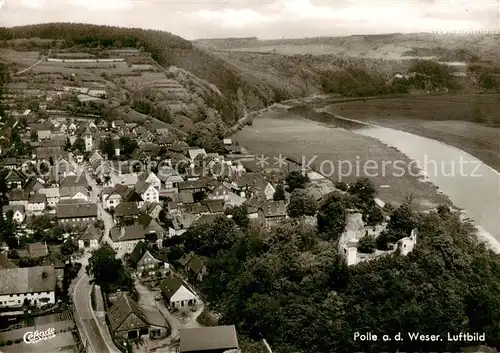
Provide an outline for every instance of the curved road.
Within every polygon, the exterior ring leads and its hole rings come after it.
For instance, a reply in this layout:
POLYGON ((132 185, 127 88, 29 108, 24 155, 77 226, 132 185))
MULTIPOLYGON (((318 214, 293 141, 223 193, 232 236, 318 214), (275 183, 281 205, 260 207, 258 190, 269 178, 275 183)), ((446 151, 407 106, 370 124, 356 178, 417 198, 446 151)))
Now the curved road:
MULTIPOLYGON (((85 268, 88 262, 88 255, 83 258, 81 271, 80 275, 75 285, 73 295, 73 301, 75 308, 75 318, 77 326, 88 353, 102 353, 106 352, 113 353, 121 353, 114 344, 106 324, 104 318, 101 318, 101 325, 92 308, 90 296, 93 286, 89 283, 90 279, 85 272, 85 268)), ((105 228, 105 237, 109 232, 111 219, 106 219, 107 214, 103 211, 98 199, 98 195, 100 190, 93 179, 86 172, 85 174, 87 181, 92 188, 91 198, 90 201, 98 204, 99 213, 98 218, 104 218, 105 228)))

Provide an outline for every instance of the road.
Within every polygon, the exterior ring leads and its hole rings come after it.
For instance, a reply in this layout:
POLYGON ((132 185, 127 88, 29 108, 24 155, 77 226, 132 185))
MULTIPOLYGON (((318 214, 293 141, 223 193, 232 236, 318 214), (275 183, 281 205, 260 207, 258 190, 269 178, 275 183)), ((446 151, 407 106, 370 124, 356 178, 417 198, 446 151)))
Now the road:
POLYGON ((111 239, 109 237, 110 229, 114 226, 114 222, 112 216, 104 210, 101 200, 99 196, 103 188, 97 184, 94 178, 90 175, 87 171, 85 174, 88 185, 91 186, 92 190, 90 198, 90 202, 96 203, 98 207, 98 218, 102 220, 104 224, 104 234, 101 243, 108 243, 111 247, 112 245, 111 239))
MULTIPOLYGON (((75 319, 83 341, 87 348, 89 353, 101 353, 105 352, 114 353, 120 353, 113 342, 108 329, 106 325, 99 321, 94 312, 91 305, 90 295, 92 290, 92 285, 89 283, 90 279, 85 272, 85 268, 88 263, 88 253, 83 259, 81 272, 75 285, 73 295, 73 302, 75 306, 75 319)), ((86 173, 87 181, 92 188, 90 202, 97 202, 99 206, 98 197, 100 189, 96 184, 94 180, 86 173)), ((102 216, 104 213, 101 206, 99 210, 99 218, 103 219, 104 223, 108 223, 107 231, 109 234, 109 220, 106 221, 102 216)))

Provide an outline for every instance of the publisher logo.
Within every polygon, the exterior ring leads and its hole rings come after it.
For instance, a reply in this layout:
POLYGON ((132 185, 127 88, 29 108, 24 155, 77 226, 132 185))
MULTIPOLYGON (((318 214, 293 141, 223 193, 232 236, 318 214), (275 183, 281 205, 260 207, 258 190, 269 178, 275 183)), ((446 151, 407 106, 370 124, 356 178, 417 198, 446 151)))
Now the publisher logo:
POLYGON ((24 334, 23 339, 25 343, 29 344, 33 344, 46 340, 51 339, 55 337, 55 330, 54 328, 50 328, 44 331, 29 331, 24 334))

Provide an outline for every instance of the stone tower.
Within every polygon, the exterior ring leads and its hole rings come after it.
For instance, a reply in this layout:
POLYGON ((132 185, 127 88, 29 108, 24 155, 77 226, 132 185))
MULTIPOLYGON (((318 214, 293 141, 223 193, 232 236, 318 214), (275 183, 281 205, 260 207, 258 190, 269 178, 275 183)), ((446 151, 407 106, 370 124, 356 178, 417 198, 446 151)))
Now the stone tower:
POLYGON ((88 152, 92 151, 93 147, 93 137, 91 132, 89 128, 87 128, 84 134, 85 146, 85 151, 88 152))

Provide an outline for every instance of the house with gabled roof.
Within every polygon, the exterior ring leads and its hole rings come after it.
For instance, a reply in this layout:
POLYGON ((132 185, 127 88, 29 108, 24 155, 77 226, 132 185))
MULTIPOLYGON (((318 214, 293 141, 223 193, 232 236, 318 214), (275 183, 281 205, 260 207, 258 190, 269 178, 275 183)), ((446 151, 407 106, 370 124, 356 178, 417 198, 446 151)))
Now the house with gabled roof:
POLYGON ((258 211, 260 219, 263 220, 265 225, 269 227, 270 226, 276 225, 280 222, 288 217, 287 214, 286 205, 285 201, 281 200, 279 201, 266 201, 260 206, 258 211))
POLYGON ((113 243, 113 248, 120 254, 131 253, 135 247, 140 241, 144 241, 145 237, 145 232, 144 228, 140 225, 132 225, 128 226, 120 227, 115 227, 110 230, 110 237, 113 243))
POLYGON ((84 226, 95 223, 97 219, 98 210, 96 203, 83 203, 79 200, 61 200, 57 206, 56 213, 59 225, 64 226, 69 226, 73 227, 84 226))
POLYGON ((161 180, 157 177, 155 173, 151 172, 142 172, 138 177, 138 181, 142 181, 148 183, 152 185, 158 190, 162 189, 161 188, 161 180))
POLYGON ((97 249, 101 240, 102 236, 102 231, 98 229, 91 223, 82 234, 78 238, 78 245, 79 249, 97 249))
POLYGON ((114 216, 118 224, 128 224, 133 223, 134 220, 138 218, 139 214, 139 210, 136 202, 120 202, 114 209, 114 216))
POLYGON ((81 200, 85 202, 88 202, 90 198, 90 193, 86 186, 64 186, 59 188, 60 200, 74 199, 81 200))
POLYGON ((163 296, 168 306, 171 310, 178 310, 189 309, 197 306, 198 298, 180 278, 175 275, 171 274, 166 279, 161 282, 160 287, 163 296))
POLYGON ((9 205, 22 205, 26 208, 28 204, 29 197, 29 193, 26 191, 22 189, 14 189, 10 191, 9 190, 8 197, 9 201, 9 205))
POLYGON ((141 336, 147 335, 152 339, 166 337, 169 333, 169 327, 165 318, 158 309, 152 307, 142 306, 135 302, 126 294, 122 294, 107 312, 107 316, 110 326, 111 332, 113 336, 122 339, 135 339, 141 336))
POLYGON ((26 217, 25 208, 23 205, 4 205, 2 208, 3 217, 6 219, 9 212, 12 212, 12 217, 13 221, 19 224, 20 224, 24 221, 26 217))
POLYGON ((12 171, 11 169, 5 178, 5 181, 9 189, 17 189, 15 188, 21 189, 25 183, 27 178, 25 174, 19 170, 13 169, 12 171))
POLYGON ((142 213, 147 215, 154 219, 158 218, 160 213, 163 209, 160 203, 154 202, 150 202, 146 201, 142 206, 139 211, 142 213))
POLYGON ((41 189, 44 187, 43 180, 35 178, 36 177, 31 177, 27 180, 29 181, 24 185, 24 190, 28 191, 30 193, 37 193, 41 189))
POLYGON ((157 188, 152 184, 147 182, 144 180, 138 180, 134 187, 135 191, 140 195, 143 201, 154 202, 159 202, 159 192, 157 188))
POLYGON ((43 188, 38 191, 38 193, 43 194, 46 196, 47 204, 49 207, 56 207, 59 202, 60 198, 60 194, 59 189, 58 187, 53 187, 49 188, 43 188))
POLYGON ((170 264, 162 259, 155 257, 155 253, 146 243, 141 241, 135 247, 130 256, 130 260, 135 267, 137 276, 141 278, 153 276, 159 277, 163 277, 170 272, 170 264))
POLYGON ((177 191, 178 183, 184 182, 184 178, 172 167, 165 166, 158 169, 157 177, 159 178, 162 183, 165 190, 168 191, 177 191))
POLYGON ((29 214, 37 215, 41 215, 45 210, 47 205, 46 195, 38 193, 29 195, 28 204, 26 208, 26 212, 29 214))
POLYGON ((204 277, 208 272, 205 260, 201 257, 197 255, 193 252, 190 252, 182 257, 178 262, 189 276, 194 277, 198 281, 202 281, 204 277))

